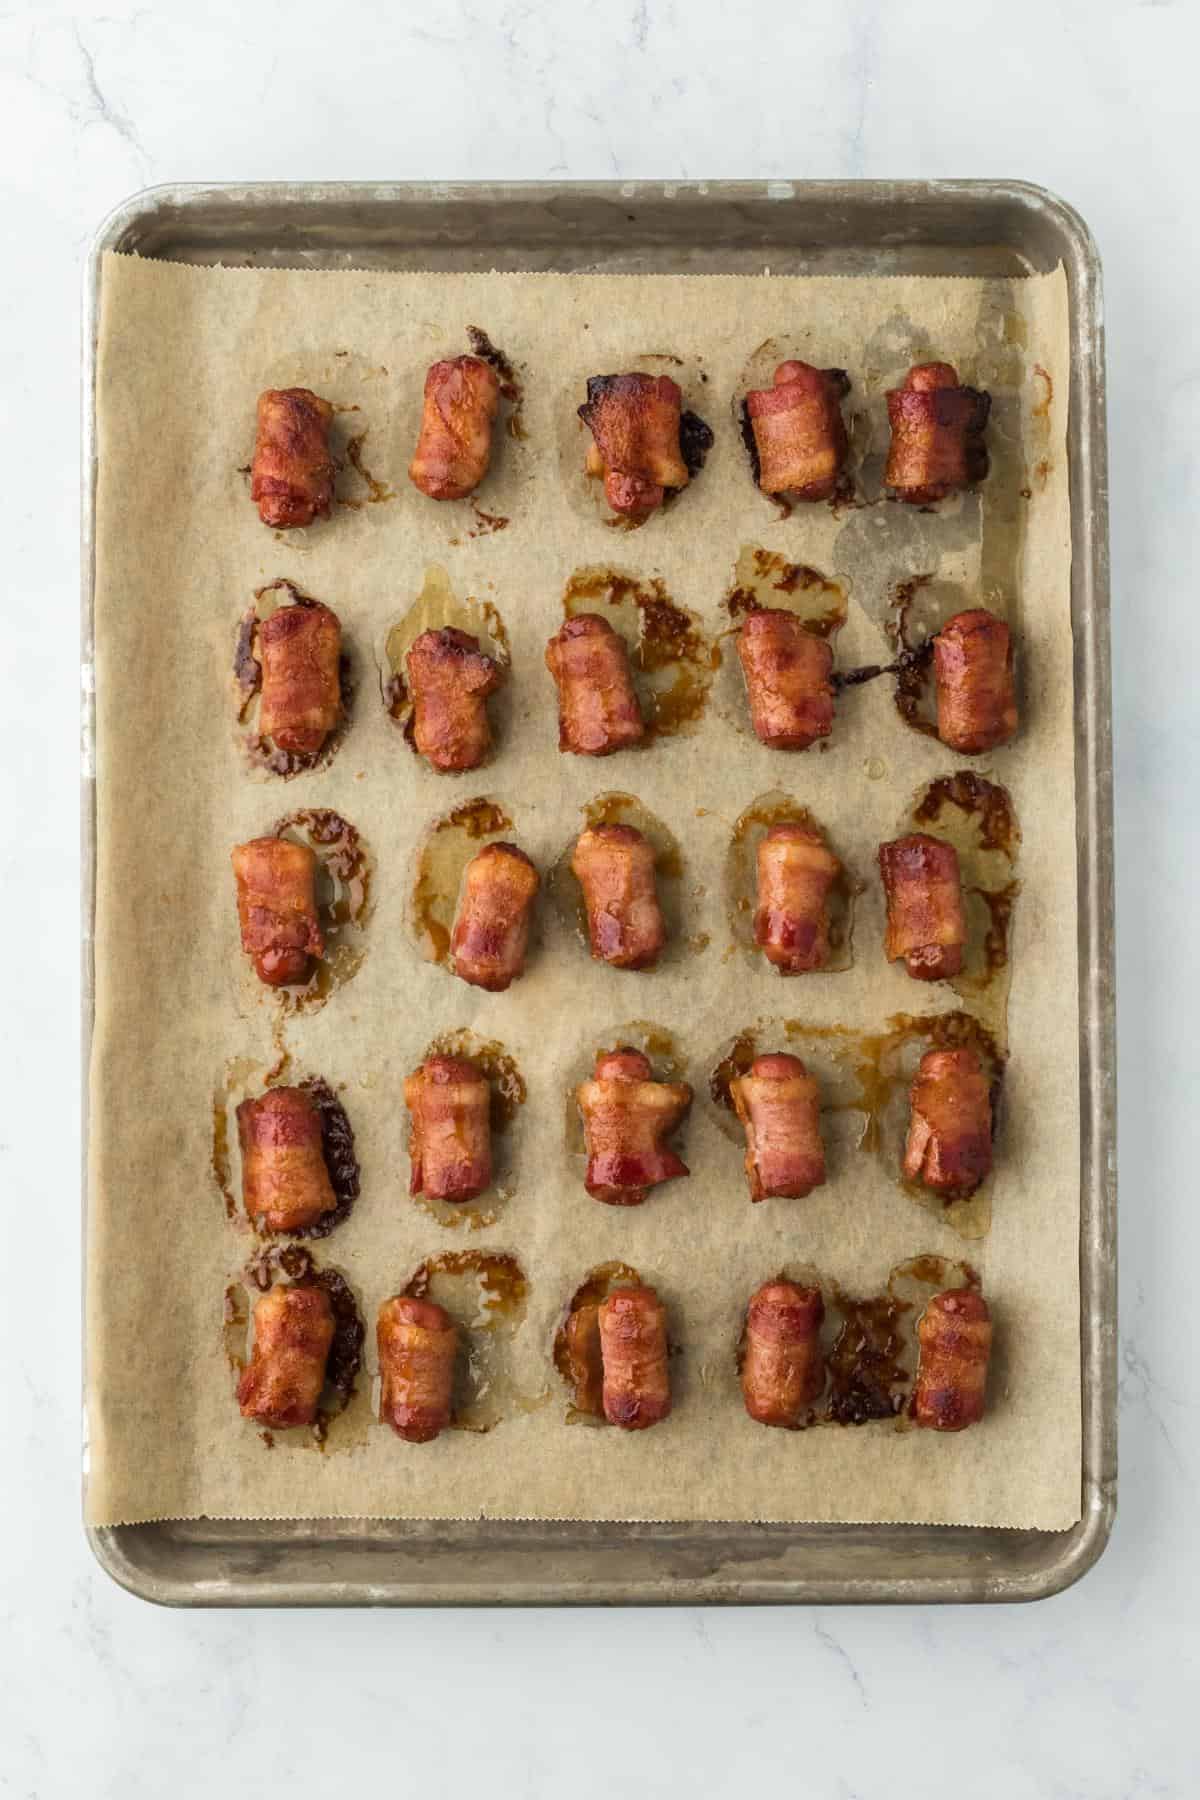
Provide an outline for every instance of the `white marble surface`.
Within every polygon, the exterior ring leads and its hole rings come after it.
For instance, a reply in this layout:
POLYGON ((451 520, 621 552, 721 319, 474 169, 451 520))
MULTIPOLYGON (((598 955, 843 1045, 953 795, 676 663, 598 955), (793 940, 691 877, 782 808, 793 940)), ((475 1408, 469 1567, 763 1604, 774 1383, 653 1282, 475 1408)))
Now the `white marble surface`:
POLYGON ((0 653, 0 801, 6 977, 0 993, 0 1168, 6 1225, 0 1339, 10 1398, 0 1499, 0 1792, 17 1796, 174 1796, 386 1788, 425 1795, 744 1794, 756 1784, 837 1800, 907 1800, 937 1784, 980 1800, 1129 1800, 1200 1793, 1194 1733, 1200 1392, 1190 1341, 1200 1240, 1192 1148, 1200 996, 1195 955, 1199 624, 1195 531, 1200 470, 1200 262, 1193 177, 1200 11, 1194 3, 846 1, 820 8, 747 0, 609 0, 603 5, 455 0, 99 5, 77 8, 13 0, 0 11, 0 211, 7 251, 0 295, 4 613, 0 653), (1110 347, 1122 1073, 1123 1268, 1121 1512, 1109 1553, 1076 1590, 1024 1609, 515 1614, 171 1614, 127 1598, 93 1564, 80 1528, 78 1491, 77 920, 77 361, 79 264, 96 221, 120 198, 147 182, 260 178, 1020 176, 1070 198, 1093 225, 1105 259, 1110 347))

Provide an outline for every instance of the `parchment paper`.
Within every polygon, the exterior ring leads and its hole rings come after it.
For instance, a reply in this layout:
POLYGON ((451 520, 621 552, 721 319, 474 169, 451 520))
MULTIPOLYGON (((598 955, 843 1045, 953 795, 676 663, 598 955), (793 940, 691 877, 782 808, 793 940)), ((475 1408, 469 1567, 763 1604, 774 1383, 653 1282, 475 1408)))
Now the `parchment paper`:
MULTIPOLYGON (((1075 858, 1066 418, 1068 301, 1063 273, 1028 280, 442 275, 203 270, 110 256, 105 263, 98 385, 100 449, 96 613, 99 832, 88 1281, 90 1458, 88 1517, 99 1524, 202 1515, 909 1521, 1066 1529, 1080 1512, 1075 858), (714 700, 697 730, 603 762, 558 754, 553 685, 541 661, 570 575, 590 563, 655 577, 716 636, 739 550, 770 548, 851 584, 838 666, 889 659, 882 628, 888 582, 929 568, 1004 606, 1017 625, 1024 719, 1015 745, 972 763, 1009 787, 1023 829, 1009 1018, 1010 1054, 990 1236, 969 1246, 907 1199, 872 1155, 855 1155, 809 1200, 748 1204, 738 1148, 717 1127, 703 1093, 719 1045, 761 1015, 878 1029, 891 1014, 959 1005, 945 987, 920 988, 884 959, 875 847, 901 828, 916 790, 964 763, 901 723, 886 679, 843 694, 829 750, 788 757, 764 749, 714 700), (367 1321, 367 1362, 356 1399, 325 1445, 264 1442, 238 1414, 221 1331, 223 1294, 255 1244, 226 1214, 212 1171, 212 1096, 234 1058, 263 1076, 285 1042, 291 1078, 318 1072, 340 1088, 357 1136, 364 1190, 352 1218, 316 1251, 351 1280, 367 1321), (501 996, 474 991, 419 955, 408 910, 417 848, 433 818, 477 793, 496 797, 543 874, 580 827, 582 805, 611 788, 636 793, 682 843, 690 935, 711 941, 648 975, 594 966, 546 906, 526 977, 501 996), (742 1410, 733 1354, 748 1294, 784 1263, 810 1262, 855 1293, 878 1290, 894 1263, 924 1250, 971 1257, 997 1319, 988 1419, 960 1437, 870 1428, 764 1431, 742 1410), (941 356, 993 393, 993 475, 980 492, 931 515, 888 503, 843 511, 801 506, 786 521, 753 487, 731 405, 766 338, 851 374, 856 441, 877 461, 886 444, 882 395, 912 361, 941 356), (432 1446, 411 1448, 371 1421, 375 1313, 425 1256, 468 1245, 516 1252, 530 1281, 527 1312, 513 1339, 514 1372, 530 1404, 486 1435, 449 1430, 432 1446), (375 863, 362 969, 319 1010, 287 1019, 248 973, 238 942, 229 849, 298 805, 334 806, 362 830, 375 863), (412 753, 378 702, 371 649, 412 603, 432 562, 445 566, 455 593, 494 602, 513 646, 506 736, 492 765, 465 778, 437 778, 412 753), (337 609, 362 678, 350 731, 329 767, 286 783, 249 770, 232 728, 228 674, 237 620, 258 586, 285 575, 337 609), (815 811, 862 882, 851 970, 787 981, 730 946, 721 880, 732 823, 757 794, 782 786, 815 811), (449 1232, 410 1199, 403 1081, 436 1033, 462 1025, 506 1044, 529 1087, 508 1147, 512 1191, 485 1230, 449 1232), (630 1211, 592 1202, 565 1134, 567 1074, 632 1018, 674 1031, 698 1097, 681 1143, 693 1174, 630 1211), (647 1434, 569 1426, 549 1347, 563 1304, 592 1265, 619 1257, 659 1285, 672 1314, 674 1415, 647 1434), (632 534, 607 528, 575 415, 588 375, 641 367, 650 353, 680 356, 688 400, 717 432, 704 473, 674 505, 632 534), (288 535, 264 529, 247 494, 256 394, 292 383, 359 409, 363 462, 394 495, 288 535), (524 440, 502 436, 479 506, 508 527, 484 530, 470 507, 430 503, 406 481, 427 363, 466 349, 466 327, 481 325, 522 369, 524 440)), ((339 490, 366 500, 351 470, 339 490)))

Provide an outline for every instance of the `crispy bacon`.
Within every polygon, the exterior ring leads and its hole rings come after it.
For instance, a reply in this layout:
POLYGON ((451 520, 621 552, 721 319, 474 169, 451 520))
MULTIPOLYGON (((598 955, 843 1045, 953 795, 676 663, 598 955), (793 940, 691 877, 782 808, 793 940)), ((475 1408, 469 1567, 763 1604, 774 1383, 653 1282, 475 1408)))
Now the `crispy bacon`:
POLYGON ((823 969, 830 957, 829 894, 842 866, 818 832, 798 821, 783 821, 771 826, 759 844, 757 854, 757 907, 754 918, 754 939, 773 965, 788 975, 823 969))
POLYGON ((933 639, 938 737, 949 747, 966 755, 988 751, 1008 742, 1016 733, 1018 721, 1014 687, 1012 646, 1008 626, 989 610, 980 608, 963 611, 948 620, 933 639))
POLYGON ((799 500, 818 502, 834 496, 849 448, 840 402, 850 385, 844 370, 823 370, 798 360, 788 360, 776 367, 773 388, 749 391, 745 400, 758 458, 760 488, 767 494, 789 493, 799 500))
POLYGON ((632 680, 627 649, 622 638, 601 615, 584 613, 568 619, 547 645, 545 660, 558 688, 560 750, 582 755, 604 756, 642 741, 645 729, 632 680))
POLYGON ((640 970, 655 964, 666 942, 666 931, 656 889, 654 849, 642 833, 633 827, 620 824, 602 824, 585 830, 577 841, 570 865, 582 888, 587 914, 592 957, 617 968, 640 970))
POLYGON ((988 456, 983 436, 990 409, 990 395, 959 383, 955 366, 937 362, 911 367, 901 387, 886 393, 891 439, 883 483, 893 497, 914 505, 931 505, 955 491, 982 481, 988 473, 988 456))
POLYGON ((961 1289, 940 1293, 929 1301, 917 1326, 919 1361, 911 1410, 918 1426, 945 1432, 957 1432, 979 1421, 984 1415, 987 1376, 993 1331, 988 1305, 975 1290, 961 1289))
POLYGON ((738 632, 737 647, 747 687, 753 728, 760 741, 779 750, 802 750, 831 734, 834 720, 834 689, 830 678, 833 658, 829 643, 806 629, 797 616, 783 609, 765 608, 749 613, 738 632))
POLYGON ((671 1408, 665 1308, 652 1286, 615 1289, 599 1306, 599 1324, 603 1364, 603 1410, 608 1422, 626 1430, 643 1430, 668 1417, 671 1408))
POLYGON ((491 366, 475 356, 465 355, 433 363, 426 374, 420 435, 409 470, 410 480, 427 496, 436 500, 455 500, 467 497, 483 480, 490 462, 492 429, 499 402, 499 380, 491 366))
POLYGON ((257 402, 257 434, 252 465, 251 496, 265 525, 283 529, 309 526, 316 517, 328 518, 333 505, 335 469, 329 443, 333 406, 305 388, 263 391, 257 402))
POLYGON ((910 976, 925 981, 953 978, 962 971, 966 929, 957 851, 943 841, 920 832, 880 846, 879 861, 887 902, 886 956, 890 962, 903 958, 910 976))
POLYGON ((825 1311, 820 1287, 805 1287, 781 1278, 764 1283, 752 1296, 747 1311, 741 1370, 741 1385, 746 1409, 752 1419, 764 1425, 792 1429, 798 1428, 824 1388, 825 1368, 819 1337, 825 1311))
POLYGON ((671 378, 634 374, 591 377, 587 384, 588 399, 577 411, 592 432, 594 443, 587 460, 588 474, 604 476, 605 496, 615 513, 644 517, 662 503, 666 489, 682 489, 690 479, 680 446, 682 392, 671 378))
POLYGON ((536 867, 525 853, 510 843, 498 842, 484 847, 468 863, 463 880, 463 889, 451 939, 455 973, 467 983, 492 991, 503 991, 523 972, 531 924, 532 908, 541 883, 536 867))
POLYGON ((492 743, 485 699, 501 685, 500 665, 481 651, 478 638, 454 627, 423 631, 410 646, 405 659, 409 691, 413 706, 413 731, 416 748, 438 771, 461 772, 480 766, 492 743))
POLYGON ((730 1082, 730 1094, 746 1137, 745 1166, 752 1202, 773 1196, 802 1198, 824 1183, 826 1174, 824 1149, 820 1127, 820 1096, 818 1086, 799 1058, 786 1053, 772 1053, 756 1058, 747 1074, 730 1082))
POLYGON ((298 1087, 275 1087, 258 1098, 245 1100, 236 1108, 242 1161, 243 1198, 247 1216, 271 1231, 305 1231, 337 1205, 324 1155, 320 1112, 307 1091, 298 1087))
POLYGON ((312 958, 324 955, 324 942, 318 919, 315 894, 317 859, 312 848, 275 837, 263 837, 238 846, 232 851, 242 948, 252 959, 259 978, 269 986, 303 984, 310 976, 312 958))
POLYGON ((932 1050, 923 1056, 910 1090, 910 1122, 903 1165, 905 1177, 949 1198, 964 1198, 974 1192, 989 1173, 992 1163, 992 1120, 989 1085, 975 1051, 965 1047, 952 1050, 932 1050))
POLYGON ((689 1174, 687 1166, 665 1141, 683 1118, 691 1103, 692 1089, 686 1084, 655 1081, 648 1059, 639 1051, 625 1047, 597 1054, 594 1077, 576 1090, 589 1154, 584 1184, 592 1197, 612 1205, 639 1205, 652 1185, 689 1174))
POLYGON ((251 1360, 239 1379, 237 1396, 241 1414, 268 1428, 279 1429, 311 1424, 315 1421, 336 1324, 329 1297, 324 1288, 313 1285, 276 1285, 258 1300, 254 1309, 254 1342, 251 1360))
POLYGON ((377 1317, 377 1348, 381 1381, 380 1418, 408 1443, 425 1443, 434 1440, 450 1422, 455 1364, 458 1347, 458 1328, 444 1308, 428 1301, 400 1295, 383 1302, 377 1317))
POLYGON ((467 1060, 435 1054, 404 1081, 404 1097, 411 1116, 410 1154, 411 1166, 410 1192, 446 1201, 463 1202, 483 1192, 491 1183, 490 1091, 487 1078, 467 1060))
POLYGON ((337 615, 321 602, 307 602, 280 607, 256 627, 257 650, 262 670, 259 731, 283 751, 307 755, 317 754, 341 717, 342 703, 340 679, 341 628, 337 615))

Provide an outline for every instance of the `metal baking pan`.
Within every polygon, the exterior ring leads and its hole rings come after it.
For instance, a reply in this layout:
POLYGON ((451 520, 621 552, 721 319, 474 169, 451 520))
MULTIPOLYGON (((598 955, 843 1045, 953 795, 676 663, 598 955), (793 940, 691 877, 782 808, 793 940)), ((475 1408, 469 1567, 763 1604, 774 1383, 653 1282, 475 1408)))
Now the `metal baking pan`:
MULTIPOLYGON (((663 184, 315 184, 154 187, 125 202, 97 230, 86 269, 84 336, 83 654, 85 695, 90 688, 95 464, 94 382, 102 255, 108 249, 197 264, 323 268, 697 272, 1021 274, 1065 266, 1071 295, 1070 452, 1080 977, 1082 1414, 1081 1519, 1068 1533, 922 1526, 349 1521, 176 1521, 90 1530, 95 1556, 114 1579, 143 1598, 179 1605, 670 1603, 1011 1601, 1048 1597, 1081 1577, 1105 1548, 1116 1506, 1115 1087, 1108 550, 1103 326, 1098 255, 1086 226, 1068 206, 1038 187, 1016 182, 863 183, 770 181, 663 184)), ((94 884, 93 720, 84 724, 84 1051, 90 1053, 94 884)))

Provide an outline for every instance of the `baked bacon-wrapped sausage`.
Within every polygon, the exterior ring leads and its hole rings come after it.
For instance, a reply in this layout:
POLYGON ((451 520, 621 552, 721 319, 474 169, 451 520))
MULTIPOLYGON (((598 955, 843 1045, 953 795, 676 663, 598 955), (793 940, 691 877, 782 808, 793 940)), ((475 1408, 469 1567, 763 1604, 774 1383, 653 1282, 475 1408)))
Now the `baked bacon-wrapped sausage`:
POLYGON ((241 1152, 243 1199, 247 1216, 271 1231, 305 1231, 337 1206, 324 1154, 320 1111, 303 1087, 274 1087, 258 1098, 245 1100, 236 1108, 241 1152))
POLYGON ((653 1287, 617 1288, 598 1307, 603 1366, 602 1398, 604 1415, 610 1423, 628 1431, 647 1428, 668 1417, 671 1407, 665 1308, 653 1287))
POLYGON ((324 942, 318 919, 315 892, 317 858, 312 848, 270 835, 238 846, 232 851, 242 948, 252 959, 259 978, 269 986, 304 984, 311 972, 311 960, 324 955, 324 942))
POLYGON ((754 937, 770 962, 784 973, 793 974, 823 969, 829 958, 829 893, 842 866, 818 832, 798 821, 782 821, 770 827, 757 849, 757 905, 754 917, 754 937))
POLYGON ((380 1418, 408 1443, 424 1443, 433 1440, 450 1423, 458 1328, 447 1312, 435 1303, 402 1295, 384 1301, 377 1318, 377 1347, 381 1381, 380 1418))
POLYGON ((490 462, 492 428, 499 402, 499 379, 491 366, 478 357, 464 355, 434 363, 427 372, 419 438, 409 470, 410 479, 425 495, 436 500, 455 500, 467 497, 483 480, 490 462))
POLYGON ((988 1367, 993 1331, 988 1306, 977 1290, 959 1289, 939 1294, 929 1301, 917 1327, 919 1358, 911 1411, 918 1426, 946 1432, 960 1431, 983 1418, 988 1367))
POLYGON ((901 387, 886 393, 891 437, 883 484, 894 497, 912 505, 928 505, 983 479, 988 473, 988 456, 983 437, 990 409, 990 394, 960 385, 954 365, 937 362, 911 367, 901 387))
POLYGON ((510 843, 498 842, 484 847, 468 863, 451 940, 455 974, 468 983, 491 991, 504 991, 523 971, 530 930, 532 909, 541 882, 536 868, 526 853, 510 843))
POLYGON ((460 772, 476 768, 485 758, 492 743, 485 699, 500 685, 501 673, 498 663, 481 651, 478 637, 452 627, 422 632, 410 646, 405 659, 409 692, 413 707, 413 732, 416 749, 439 771, 460 772))
POLYGON ((283 751, 307 755, 318 753, 341 716, 342 703, 340 679, 341 628, 337 615, 323 603, 307 602, 280 607, 256 628, 256 647, 262 670, 259 731, 283 751))
POLYGON ((604 478, 605 497, 615 513, 644 518, 662 503, 666 489, 682 489, 690 478, 680 445, 682 393, 670 377, 633 373, 623 375, 591 377, 587 384, 588 399, 577 411, 592 432, 594 443, 587 456, 587 473, 604 478))
POLYGON ((905 1177, 949 1198, 965 1198, 975 1191, 990 1172, 992 1161, 992 1120, 989 1085, 975 1051, 966 1047, 927 1052, 922 1058, 910 1090, 910 1122, 903 1164, 905 1177))
POLYGON ((919 832, 880 846, 879 861, 887 903, 885 952, 889 962, 903 958, 909 975, 918 980, 950 979, 961 972, 967 935, 957 852, 949 843, 919 832))
POLYGON ((992 612, 979 607, 955 614, 933 638, 938 737, 949 747, 966 755, 988 751, 1008 742, 1016 733, 1018 721, 1014 687, 1012 646, 1008 626, 992 612))
POLYGON ((274 1430, 314 1423, 336 1325, 329 1297, 323 1287, 302 1284, 273 1287, 257 1301, 254 1310, 254 1341, 251 1360, 238 1381, 237 1398, 242 1415, 274 1430))
POLYGON ((620 824, 603 824, 586 829, 576 842, 570 865, 584 892, 592 957, 616 968, 639 970, 653 966, 666 943, 666 930, 656 889, 654 849, 644 835, 634 827, 620 824))
POLYGON ((776 367, 773 388, 749 391, 746 396, 746 407, 754 438, 759 467, 758 484, 766 494, 790 493, 800 500, 818 502, 834 496, 849 447, 840 404, 850 385, 844 370, 821 370, 799 360, 788 360, 776 367))
POLYGON ((263 391, 257 402, 257 433, 252 465, 251 498, 257 505, 263 524, 278 528, 304 527, 329 516, 333 505, 335 469, 329 443, 329 431, 333 415, 333 405, 305 388, 263 391))
POLYGON ((558 688, 560 750, 582 755, 605 756, 642 740, 645 729, 631 675, 627 649, 622 638, 601 615, 586 613, 568 619, 547 645, 545 660, 558 688))
POLYGON ((803 1198, 825 1181, 825 1154, 820 1128, 820 1096, 818 1086, 800 1059, 788 1053, 771 1053, 756 1058, 747 1074, 730 1081, 730 1094, 746 1137, 745 1167, 752 1202, 771 1196, 803 1198))
POLYGON ((577 1092, 588 1154, 585 1185, 591 1196, 610 1205, 641 1205, 651 1186, 689 1173, 688 1167, 664 1141, 682 1120, 691 1103, 692 1091, 688 1084, 655 1081, 649 1061, 640 1051, 625 1047, 597 1054, 594 1077, 582 1083, 577 1092))
POLYGON ((796 1429, 824 1388, 825 1368, 819 1337, 825 1311, 820 1287, 803 1287, 782 1278, 765 1282, 751 1298, 747 1312, 742 1356, 741 1383, 745 1407, 751 1418, 764 1425, 796 1429))
POLYGON ((738 632, 737 647, 747 687, 753 728, 760 742, 781 750, 802 750, 831 733, 834 719, 834 689, 830 678, 834 656, 828 642, 807 630, 796 615, 783 609, 765 608, 749 613, 738 632))
POLYGON ((404 1096, 411 1118, 410 1152, 411 1168, 410 1192, 446 1201, 463 1202, 481 1194, 491 1183, 490 1089, 487 1079, 471 1062, 450 1056, 430 1056, 422 1066, 404 1081, 404 1096))
POLYGON ((577 1411, 595 1416, 603 1415, 603 1365, 599 1323, 600 1301, 590 1301, 582 1304, 569 1314, 563 1326, 562 1341, 565 1363, 565 1374, 571 1386, 573 1405, 577 1411))

